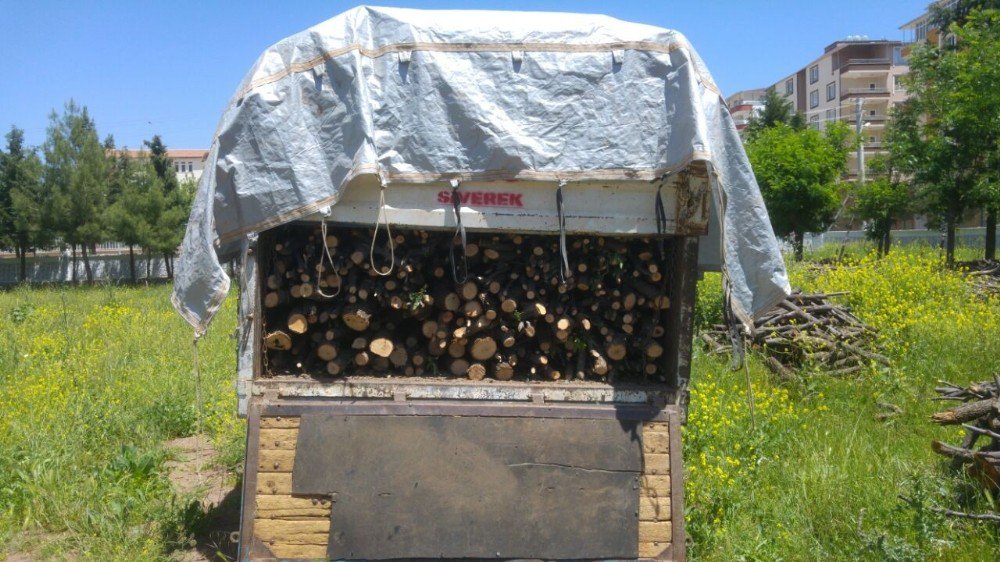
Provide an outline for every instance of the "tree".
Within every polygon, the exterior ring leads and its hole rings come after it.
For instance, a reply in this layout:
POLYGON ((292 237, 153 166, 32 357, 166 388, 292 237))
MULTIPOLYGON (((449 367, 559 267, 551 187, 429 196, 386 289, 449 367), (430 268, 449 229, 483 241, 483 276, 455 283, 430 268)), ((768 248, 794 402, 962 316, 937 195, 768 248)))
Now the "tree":
POLYGON ((154 135, 152 140, 143 142, 149 150, 149 159, 162 186, 163 206, 159 219, 165 223, 156 225, 155 231, 161 238, 154 240, 149 240, 146 247, 152 249, 156 248, 164 258, 168 278, 172 278, 172 260, 183 237, 184 220, 178 228, 176 217, 183 212, 186 218, 190 205, 190 201, 185 202, 185 194, 181 192, 180 186, 171 160, 167 152, 167 148, 159 135, 154 135))
POLYGON ((893 223, 913 210, 913 195, 909 185, 908 170, 913 169, 908 159, 909 148, 912 138, 906 133, 909 121, 914 118, 914 113, 893 109, 882 139, 888 149, 887 154, 875 156, 868 165, 872 178, 868 183, 858 186, 853 193, 854 203, 854 216, 866 222, 866 233, 870 239, 876 242, 878 255, 882 256, 889 253, 891 246, 891 231, 893 223))
POLYGON ((875 157, 869 166, 874 178, 856 189, 854 196, 854 213, 858 218, 867 221, 866 232, 869 238, 876 242, 878 255, 882 256, 889 253, 891 246, 891 230, 893 222, 906 214, 910 207, 911 197, 908 185, 903 179, 898 169, 894 169, 891 158, 875 157))
POLYGON ((844 123, 829 123, 824 133, 812 129, 796 130, 783 123, 764 129, 746 143, 747 153, 765 201, 776 234, 780 237, 792 236, 796 260, 803 258, 803 233, 824 231, 832 224, 839 206, 838 181, 846 168, 846 158, 852 144, 853 135, 844 123))
POLYGON ((782 96, 772 87, 767 89, 763 102, 763 106, 760 112, 751 115, 746 130, 746 138, 751 139, 765 129, 774 127, 780 124, 785 124, 797 130, 806 129, 806 124, 803 114, 795 112, 793 104, 782 96))
POLYGON ((948 30, 956 35, 958 48, 941 49, 934 45, 924 45, 916 48, 910 59, 910 74, 907 81, 911 97, 899 112, 895 129, 907 141, 889 150, 910 167, 923 210, 943 225, 946 233, 946 258, 949 265, 954 263, 956 225, 970 208, 984 208, 992 218, 988 223, 995 225, 998 204, 990 187, 996 180, 1000 138, 1000 56, 1000 10, 971 11, 966 13, 964 26, 953 24, 948 30))
POLYGON ((1000 214, 1000 54, 1000 0, 981 0, 977 2, 959 2, 958 5, 966 4, 979 5, 979 9, 968 8, 950 28, 957 39, 956 50, 946 55, 954 58, 958 68, 955 89, 964 95, 956 96, 955 119, 970 129, 969 135, 979 141, 970 148, 979 152, 975 157, 977 178, 972 189, 973 200, 986 214, 985 258, 991 260, 996 258, 997 219, 1000 214))
POLYGON ((130 278, 134 284, 137 280, 135 261, 135 246, 143 244, 150 236, 149 212, 150 193, 162 190, 160 181, 148 160, 142 157, 136 162, 124 150, 120 153, 113 153, 111 157, 109 191, 115 194, 114 201, 106 210, 104 220, 110 234, 118 241, 127 245, 129 252, 130 278))
POLYGON ((7 135, 7 153, 0 151, 0 247, 13 247, 19 264, 19 279, 22 283, 27 279, 26 262, 26 254, 32 248, 48 241, 44 232, 39 227, 44 202, 41 190, 41 163, 34 149, 23 146, 23 130, 13 127, 7 135))
MULTIPOLYGON (((76 246, 80 245, 88 282, 94 281, 88 255, 88 248, 104 240, 104 230, 102 220, 107 198, 105 152, 98 138, 96 127, 86 108, 78 106, 71 99, 65 106, 62 116, 51 112, 47 139, 44 146, 45 160, 45 181, 52 194, 52 204, 49 216, 56 231, 73 247, 74 255, 76 246)), ((72 278, 76 279, 75 261, 72 278)))
POLYGON ((961 26, 965 24, 969 17, 973 12, 990 9, 1000 9, 1000 0, 954 0, 947 2, 933 2, 928 5, 929 18, 928 23, 936 29, 947 31, 952 24, 961 26))

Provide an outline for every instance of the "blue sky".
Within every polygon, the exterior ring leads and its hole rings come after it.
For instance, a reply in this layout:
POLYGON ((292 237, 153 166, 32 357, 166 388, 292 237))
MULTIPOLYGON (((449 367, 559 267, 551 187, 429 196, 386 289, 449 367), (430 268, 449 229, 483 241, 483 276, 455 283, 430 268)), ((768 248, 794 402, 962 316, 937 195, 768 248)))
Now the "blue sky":
MULTIPOLYGON (((44 139, 49 113, 71 98, 89 107, 101 135, 113 134, 119 146, 137 147, 156 132, 173 148, 208 147, 221 111, 249 66, 268 45, 357 5, 352 2, 331 1, 151 2, 139 1, 105 2, 0 0, 0 130, 4 135, 12 123, 24 129, 29 144, 40 144, 44 139)), ((890 39, 903 38, 898 26, 921 13, 929 0, 843 0, 833 3, 799 0, 770 1, 674 0, 620 2, 484 0, 449 1, 435 0, 386 2, 375 4, 424 8, 537 10, 602 13, 623 19, 679 30, 691 40, 725 94, 772 83, 818 56, 827 44, 851 34, 890 39)))

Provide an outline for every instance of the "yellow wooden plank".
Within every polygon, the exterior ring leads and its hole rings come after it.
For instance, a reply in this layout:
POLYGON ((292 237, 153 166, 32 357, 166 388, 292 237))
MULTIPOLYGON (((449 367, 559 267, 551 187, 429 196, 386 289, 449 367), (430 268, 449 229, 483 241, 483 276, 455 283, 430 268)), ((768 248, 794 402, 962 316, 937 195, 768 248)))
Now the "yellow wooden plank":
MULTIPOLYGON (((268 535, 266 536, 256 533, 256 540, 262 542, 270 548, 277 544, 296 545, 310 545, 326 547, 329 541, 328 532, 320 533, 289 533, 277 535, 268 535)), ((299 521, 264 520, 258 520, 254 524, 279 522, 284 523, 303 523, 299 521)))
POLYGON ((287 509, 306 508, 321 507, 329 509, 331 502, 328 497, 293 496, 289 495, 260 495, 256 497, 256 504, 258 509, 287 509))
POLYGON ((669 454, 652 453, 644 454, 644 473, 654 475, 664 475, 669 473, 670 458, 669 454))
POLYGON ((327 545, 306 545, 288 544, 275 541, 275 543, 267 545, 272 554, 276 557, 283 559, 322 560, 328 560, 327 555, 327 545))
POLYGON ((258 472, 257 477, 257 494, 276 495, 290 495, 292 488, 292 475, 290 472, 286 473, 266 472, 258 472))
POLYGON ((255 514, 257 520, 307 521, 326 520, 330 520, 330 512, 327 510, 314 509, 316 510, 258 510, 255 514))
POLYGON ((304 545, 302 544, 324 545, 328 543, 330 520, 293 521, 270 519, 255 519, 254 524, 254 536, 269 545, 273 543, 304 545))
POLYGON ((665 521, 671 519, 671 498, 668 496, 660 497, 652 496, 643 496, 641 495, 639 499, 639 512, 641 521, 665 521))
POLYGON ((661 557, 666 549, 670 546, 670 542, 639 542, 639 550, 638 554, 640 558, 656 559, 661 557))
POLYGON ((292 472, 295 455, 295 450, 260 450, 258 457, 258 470, 272 472, 292 472))
POLYGON ((663 432, 669 432, 669 422, 646 422, 643 426, 643 431, 646 432, 650 431, 663 432))
POLYGON ((330 521, 262 521, 255 523, 254 532, 259 535, 279 536, 286 535, 304 534, 327 533, 330 527, 330 521))
POLYGON ((263 429, 281 429, 298 428, 299 426, 300 418, 296 417, 262 417, 260 420, 260 427, 263 429))
POLYGON ((644 431, 642 435, 643 449, 645 453, 669 453, 669 434, 662 432, 652 432, 644 431))
POLYGON ((285 450, 295 450, 298 433, 298 428, 290 428, 288 429, 261 429, 260 434, 259 448, 262 450, 272 449, 285 450))
POLYGON ((331 505, 329 498, 296 497, 285 495, 258 495, 256 499, 256 506, 255 517, 259 519, 283 519, 290 520, 324 518, 330 519, 331 505))
POLYGON ((671 492, 670 485, 670 475, 645 475, 640 478, 641 492, 641 496, 658 497, 670 497, 671 492))
POLYGON ((639 539, 640 543, 645 542, 659 542, 668 543, 672 538, 672 522, 668 521, 655 522, 643 521, 639 521, 639 539))

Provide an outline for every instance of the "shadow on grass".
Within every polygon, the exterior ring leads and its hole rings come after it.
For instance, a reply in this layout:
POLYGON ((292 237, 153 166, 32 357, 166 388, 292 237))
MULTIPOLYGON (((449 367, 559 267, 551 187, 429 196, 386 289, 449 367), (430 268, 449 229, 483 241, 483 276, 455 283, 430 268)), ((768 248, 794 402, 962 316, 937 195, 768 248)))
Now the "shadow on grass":
POLYGON ((240 523, 242 478, 239 478, 234 485, 217 504, 210 505, 206 510, 199 501, 191 502, 184 519, 184 529, 187 535, 194 538, 193 552, 179 559, 185 562, 206 561, 218 562, 223 561, 233 561, 237 558, 238 543, 232 539, 238 536, 240 523))

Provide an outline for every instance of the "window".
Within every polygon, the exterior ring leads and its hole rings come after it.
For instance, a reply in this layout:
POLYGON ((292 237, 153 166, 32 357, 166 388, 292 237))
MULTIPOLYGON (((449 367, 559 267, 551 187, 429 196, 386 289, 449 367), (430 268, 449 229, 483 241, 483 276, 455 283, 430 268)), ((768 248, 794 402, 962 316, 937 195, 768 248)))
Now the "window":
POLYGON ((809 126, 814 129, 818 130, 820 127, 819 115, 818 114, 810 117, 809 122, 809 126))
POLYGON ((819 79, 819 72, 818 65, 813 65, 809 70, 809 80, 810 84, 816 83, 819 79))
POLYGON ((809 109, 816 108, 819 104, 819 90, 814 90, 810 92, 809 99, 809 109))
POLYGON ((874 83, 870 83, 869 86, 869 90, 871 91, 875 91, 876 89, 876 84, 874 83))
POLYGON ((828 121, 832 121, 837 119, 837 109, 833 108, 835 109, 830 109, 826 110, 826 120, 828 121))
POLYGON ((188 162, 187 165, 187 172, 189 172, 189 173, 193 171, 193 164, 192 162, 188 162))
POLYGON ((785 93, 786 95, 790 95, 794 93, 794 83, 793 79, 790 78, 786 80, 785 85, 785 93))
POLYGON ((876 114, 876 110, 874 109, 869 110, 869 116, 875 116, 876 114))
POLYGON ((181 165, 177 162, 174 162, 175 172, 179 172, 181 171, 180 166, 181 165))
POLYGON ((915 29, 915 40, 917 42, 926 40, 927 30, 927 26, 926 21, 917 25, 915 29))
POLYGON ((836 82, 832 82, 827 85, 826 90, 826 100, 829 101, 834 100, 836 96, 836 82))
POLYGON ((892 77, 893 81, 893 86, 895 91, 901 91, 906 90, 900 76, 895 75, 892 77))

